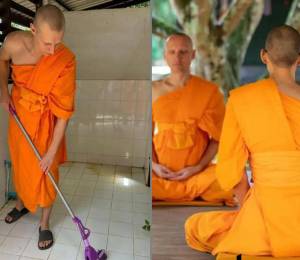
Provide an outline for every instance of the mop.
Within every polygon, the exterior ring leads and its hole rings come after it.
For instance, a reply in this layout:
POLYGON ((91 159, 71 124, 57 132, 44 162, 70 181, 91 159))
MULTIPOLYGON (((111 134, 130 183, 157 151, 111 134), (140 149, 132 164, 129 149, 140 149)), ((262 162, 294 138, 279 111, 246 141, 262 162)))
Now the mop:
MULTIPOLYGON (((67 202, 64 197, 62 193, 55 182, 55 181, 50 171, 48 171, 47 174, 64 204, 69 213, 72 218, 73 221, 77 226, 80 232, 82 240, 83 240, 85 248, 84 254, 85 258, 83 259, 88 260, 105 260, 107 259, 107 255, 105 251, 106 250, 98 250, 98 251, 91 246, 88 239, 90 235, 90 230, 83 225, 80 219, 76 216, 74 214, 72 210, 67 202)), ((9 106, 9 110, 11 114, 14 118, 17 124, 28 142, 33 150, 39 161, 41 161, 42 158, 40 154, 35 146, 32 141, 26 130, 22 124, 14 108, 10 105, 9 106)))
POLYGON ((10 199, 16 199, 16 192, 13 192, 9 189, 11 189, 11 162, 6 160, 4 162, 6 177, 6 185, 5 200, 6 204, 10 199))

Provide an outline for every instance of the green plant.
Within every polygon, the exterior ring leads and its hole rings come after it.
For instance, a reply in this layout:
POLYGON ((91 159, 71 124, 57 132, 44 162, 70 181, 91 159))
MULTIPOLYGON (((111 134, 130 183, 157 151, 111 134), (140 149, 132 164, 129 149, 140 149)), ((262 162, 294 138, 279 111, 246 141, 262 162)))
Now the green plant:
POLYGON ((151 230, 151 226, 150 222, 146 219, 145 220, 145 224, 142 228, 146 231, 150 231, 151 230))

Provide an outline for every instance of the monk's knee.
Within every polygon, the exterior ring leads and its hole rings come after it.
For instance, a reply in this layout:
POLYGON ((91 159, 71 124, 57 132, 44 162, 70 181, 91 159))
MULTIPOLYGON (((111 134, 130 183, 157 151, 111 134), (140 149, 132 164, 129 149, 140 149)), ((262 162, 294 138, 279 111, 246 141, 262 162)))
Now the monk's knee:
POLYGON ((197 214, 195 214, 191 216, 185 221, 184 229, 185 227, 185 235, 187 243, 190 244, 190 242, 196 231, 197 227, 195 225, 195 220, 197 216, 197 214))

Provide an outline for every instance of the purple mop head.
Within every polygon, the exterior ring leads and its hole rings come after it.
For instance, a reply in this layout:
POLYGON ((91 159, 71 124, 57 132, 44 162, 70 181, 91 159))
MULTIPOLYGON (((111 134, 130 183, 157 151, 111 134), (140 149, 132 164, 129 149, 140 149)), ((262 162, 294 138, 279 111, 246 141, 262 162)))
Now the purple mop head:
POLYGON ((84 256, 85 256, 84 260, 105 260, 107 259, 107 255, 105 251, 106 250, 100 250, 96 251, 90 244, 88 240, 88 238, 90 234, 90 230, 84 227, 81 221, 78 217, 74 217, 73 220, 73 222, 77 224, 78 227, 81 234, 81 236, 83 240, 85 248, 84 256))
POLYGON ((106 260, 107 258, 107 256, 104 250, 100 250, 96 251, 93 247, 89 246, 88 246, 86 247, 85 248, 85 260, 106 260))

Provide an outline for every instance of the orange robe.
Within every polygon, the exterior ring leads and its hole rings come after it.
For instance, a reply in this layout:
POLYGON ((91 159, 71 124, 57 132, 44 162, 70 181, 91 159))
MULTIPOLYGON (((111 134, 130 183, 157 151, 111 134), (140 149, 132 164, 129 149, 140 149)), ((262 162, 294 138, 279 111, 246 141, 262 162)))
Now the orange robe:
POLYGON ((300 256, 300 241, 298 236, 300 231, 300 101, 279 92, 275 82, 271 79, 266 79, 237 89, 232 91, 228 102, 219 149, 219 162, 217 168, 217 177, 222 189, 229 190, 239 183, 242 177, 246 161, 249 160, 254 183, 249 190, 240 209, 236 211, 200 213, 190 217, 185 224, 187 242, 191 248, 214 254, 223 253, 230 253, 250 255, 269 255, 277 257, 294 256, 300 256))
MULTIPOLYGON (((35 65, 12 65, 12 69, 13 87, 11 96, 18 115, 21 121, 42 156, 43 156, 51 143, 57 118, 61 118, 66 120, 70 118, 74 109, 75 77, 75 57, 71 51, 61 44, 52 56, 43 56, 39 62, 35 65)), ((32 212, 35 212, 37 207, 47 207, 52 205, 56 196, 56 192, 50 180, 40 169, 38 160, 12 117, 10 115, 8 140, 10 152, 14 173, 13 179, 16 191, 26 207, 32 212)), ((66 154, 65 141, 64 139, 55 157, 51 170, 56 182, 58 182, 58 165, 66 160, 66 154)))
MULTIPOLYGON (((159 164, 163 165, 174 171, 177 171, 186 167, 196 165, 200 160, 206 149, 211 138, 218 141, 220 133, 225 109, 223 97, 219 91, 217 86, 212 83, 192 75, 185 86, 177 90, 160 97, 153 103, 152 110, 154 130, 153 145, 157 159, 159 164)), ((215 165, 209 165, 206 169, 183 181, 173 181, 160 178, 153 171, 152 176, 152 192, 153 200, 180 201, 191 201, 200 197, 204 200, 215 202, 232 199, 232 193, 222 191, 216 181, 215 174, 215 165)))

